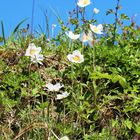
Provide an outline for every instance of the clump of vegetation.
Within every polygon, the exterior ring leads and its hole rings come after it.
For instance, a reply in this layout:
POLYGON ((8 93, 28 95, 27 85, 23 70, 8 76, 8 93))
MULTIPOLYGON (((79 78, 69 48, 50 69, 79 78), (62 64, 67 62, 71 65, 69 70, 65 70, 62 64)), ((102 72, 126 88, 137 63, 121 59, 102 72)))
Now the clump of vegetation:
MULTIPOLYGON (((25 139, 42 140, 48 139, 55 140, 114 140, 140 140, 140 51, 140 29, 133 20, 124 14, 118 15, 120 8, 119 0, 115 9, 111 9, 107 11, 107 15, 114 14, 115 19, 114 24, 99 24, 93 15, 90 20, 86 20, 85 11, 86 6, 91 4, 89 0, 85 4, 83 0, 79 0, 76 9, 69 13, 70 15, 67 25, 59 17, 58 19, 61 26, 61 30, 55 38, 46 38, 46 34, 42 34, 36 37, 35 35, 29 33, 29 29, 18 29, 24 20, 16 27, 12 35, 7 39, 5 39, 3 22, 1 23, 2 31, 2 35, 0 41, 4 43, 0 46, 0 140, 21 140, 25 139), (73 27, 73 31, 69 28, 69 24, 73 27), (126 19, 129 24, 125 25, 126 19)), ((99 9, 94 9, 94 14, 98 13, 99 9)))

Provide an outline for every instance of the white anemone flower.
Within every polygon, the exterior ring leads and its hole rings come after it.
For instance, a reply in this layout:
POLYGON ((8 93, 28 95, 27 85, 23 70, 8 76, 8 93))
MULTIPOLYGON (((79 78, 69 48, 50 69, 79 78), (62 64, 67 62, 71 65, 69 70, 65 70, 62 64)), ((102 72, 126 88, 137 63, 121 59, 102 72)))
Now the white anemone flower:
POLYGON ((75 40, 79 38, 80 36, 80 34, 75 34, 71 31, 67 31, 69 32, 66 32, 66 34, 70 39, 75 40))
POLYGON ((91 4, 91 1, 89 0, 78 0, 77 5, 80 7, 85 7, 91 4))
POLYGON ((34 57, 40 53, 41 49, 41 47, 37 47, 33 44, 35 43, 30 43, 28 46, 27 50, 26 51, 25 56, 27 56, 34 57))
POLYGON ((83 32, 81 36, 81 41, 84 43, 91 41, 90 42, 94 39, 92 39, 93 37, 92 36, 92 32, 88 32, 88 33, 83 32))
POLYGON ((93 10, 94 14, 97 14, 101 11, 99 9, 95 8, 93 10))
POLYGON ((25 56, 30 56, 31 58, 31 62, 36 63, 42 64, 41 60, 42 62, 43 60, 43 55, 41 54, 39 54, 41 50, 41 47, 37 47, 33 44, 35 43, 30 43, 26 51, 25 56))
POLYGON ((82 63, 84 61, 84 57, 83 56, 80 52, 79 50, 75 50, 75 52, 74 50, 72 54, 68 54, 67 57, 70 62, 78 63, 82 63))
POLYGON ((57 94, 56 99, 59 100, 60 100, 67 97, 68 95, 69 97, 69 93, 66 91, 66 92, 61 93, 63 94, 57 94))
POLYGON ((64 85, 59 83, 54 84, 54 85, 50 83, 48 83, 48 85, 47 83, 45 87, 47 87, 49 91, 51 91, 54 92, 52 91, 58 92, 63 86, 64 88, 64 85))
POLYGON ((66 136, 63 137, 58 140, 71 140, 66 136))
POLYGON ((103 32, 103 28, 102 24, 97 25, 97 26, 90 24, 90 28, 94 33, 99 34, 103 34, 103 33, 102 30, 103 32))

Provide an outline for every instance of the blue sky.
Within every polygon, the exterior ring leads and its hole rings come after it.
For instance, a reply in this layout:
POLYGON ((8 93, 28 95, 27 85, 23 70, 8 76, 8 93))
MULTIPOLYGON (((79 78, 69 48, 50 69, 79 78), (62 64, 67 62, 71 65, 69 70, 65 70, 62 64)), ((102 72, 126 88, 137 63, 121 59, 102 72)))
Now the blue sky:
MULTIPOLYGON (((5 31, 6 35, 10 35, 16 25, 21 21, 26 18, 28 18, 28 20, 21 26, 24 27, 29 23, 30 25, 31 21, 32 1, 33 0, 2 0, 0 4, 0 21, 3 21, 5 27, 5 31)), ((66 21, 68 17, 68 11, 72 10, 75 6, 75 0, 35 0, 35 9, 34 28, 37 29, 39 24, 44 30, 45 28, 45 20, 44 13, 47 9, 49 18, 50 24, 57 24, 57 19, 55 15, 52 10, 57 11, 62 19, 62 20, 66 21)), ((94 17, 98 20, 98 23, 108 23, 113 22, 113 17, 111 16, 105 16, 105 12, 110 8, 114 8, 117 1, 118 0, 91 0, 92 4, 87 7, 86 10, 87 14, 85 14, 89 17, 93 11, 94 6, 95 7, 99 9, 100 9, 100 13, 94 17)), ((135 14, 137 14, 136 19, 135 19, 138 25, 140 25, 140 15, 139 0, 121 0, 121 2, 122 8, 121 13, 125 13, 129 16, 131 17, 135 14)), ((55 28, 59 28, 59 24, 58 26, 55 28)))

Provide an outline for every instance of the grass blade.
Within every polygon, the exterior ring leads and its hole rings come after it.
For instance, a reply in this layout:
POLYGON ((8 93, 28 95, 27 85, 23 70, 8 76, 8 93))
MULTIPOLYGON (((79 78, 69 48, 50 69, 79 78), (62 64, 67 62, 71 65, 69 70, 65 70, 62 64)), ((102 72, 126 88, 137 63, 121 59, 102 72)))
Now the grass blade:
POLYGON ((21 24, 25 22, 27 19, 27 18, 23 20, 22 20, 15 28, 12 34, 13 35, 17 32, 21 24))
POLYGON ((5 45, 6 43, 5 34, 4 29, 4 25, 2 20, 1 23, 2 36, 4 43, 5 45))
POLYGON ((47 12, 47 9, 45 13, 44 13, 46 24, 46 35, 48 39, 50 36, 49 24, 49 20, 47 12))

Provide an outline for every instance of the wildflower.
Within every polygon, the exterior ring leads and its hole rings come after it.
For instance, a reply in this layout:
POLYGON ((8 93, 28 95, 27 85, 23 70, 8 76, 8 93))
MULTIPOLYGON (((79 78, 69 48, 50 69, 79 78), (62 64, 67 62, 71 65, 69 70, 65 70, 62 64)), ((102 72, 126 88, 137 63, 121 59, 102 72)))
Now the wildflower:
POLYGON ((56 24, 52 24, 52 28, 55 28, 57 25, 56 24))
POLYGON ((30 43, 26 51, 25 56, 27 56, 34 57, 40 53, 41 49, 41 47, 38 47, 38 48, 33 44, 35 43, 30 43))
POLYGON ((39 54, 41 50, 41 47, 37 47, 33 44, 35 43, 30 43, 26 51, 25 56, 30 56, 31 58, 31 62, 36 63, 42 64, 41 60, 42 62, 43 60, 43 55, 39 54))
POLYGON ((97 14, 101 11, 99 9, 95 8, 93 10, 94 14, 97 14))
POLYGON ((86 42, 94 40, 92 38, 92 33, 90 32, 86 33, 84 31, 81 37, 81 41, 85 43, 86 42))
POLYGON ((56 99, 59 100, 60 100, 67 97, 68 95, 69 97, 69 93, 68 92, 64 92, 61 94, 57 94, 56 99))
POLYGON ((94 33, 99 34, 103 34, 102 31, 103 31, 103 27, 102 24, 97 25, 97 26, 90 24, 90 28, 94 33))
POLYGON ((79 0, 77 3, 78 6, 81 7, 85 7, 89 5, 90 3, 91 5, 91 1, 89 0, 79 0))
POLYGON ((58 140, 68 140, 70 139, 66 136, 63 137, 58 140))
POLYGON ((75 34, 71 31, 67 32, 66 33, 66 34, 70 39, 75 40, 79 38, 80 36, 80 34, 75 34))
POLYGON ((63 86, 64 88, 64 85, 59 83, 57 83, 54 85, 50 83, 46 84, 46 86, 47 87, 49 91, 53 91, 58 92, 63 86))
POLYGON ((72 54, 68 54, 67 57, 70 62, 81 63, 84 61, 83 54, 82 56, 79 50, 75 50, 75 52, 74 50, 72 54))

